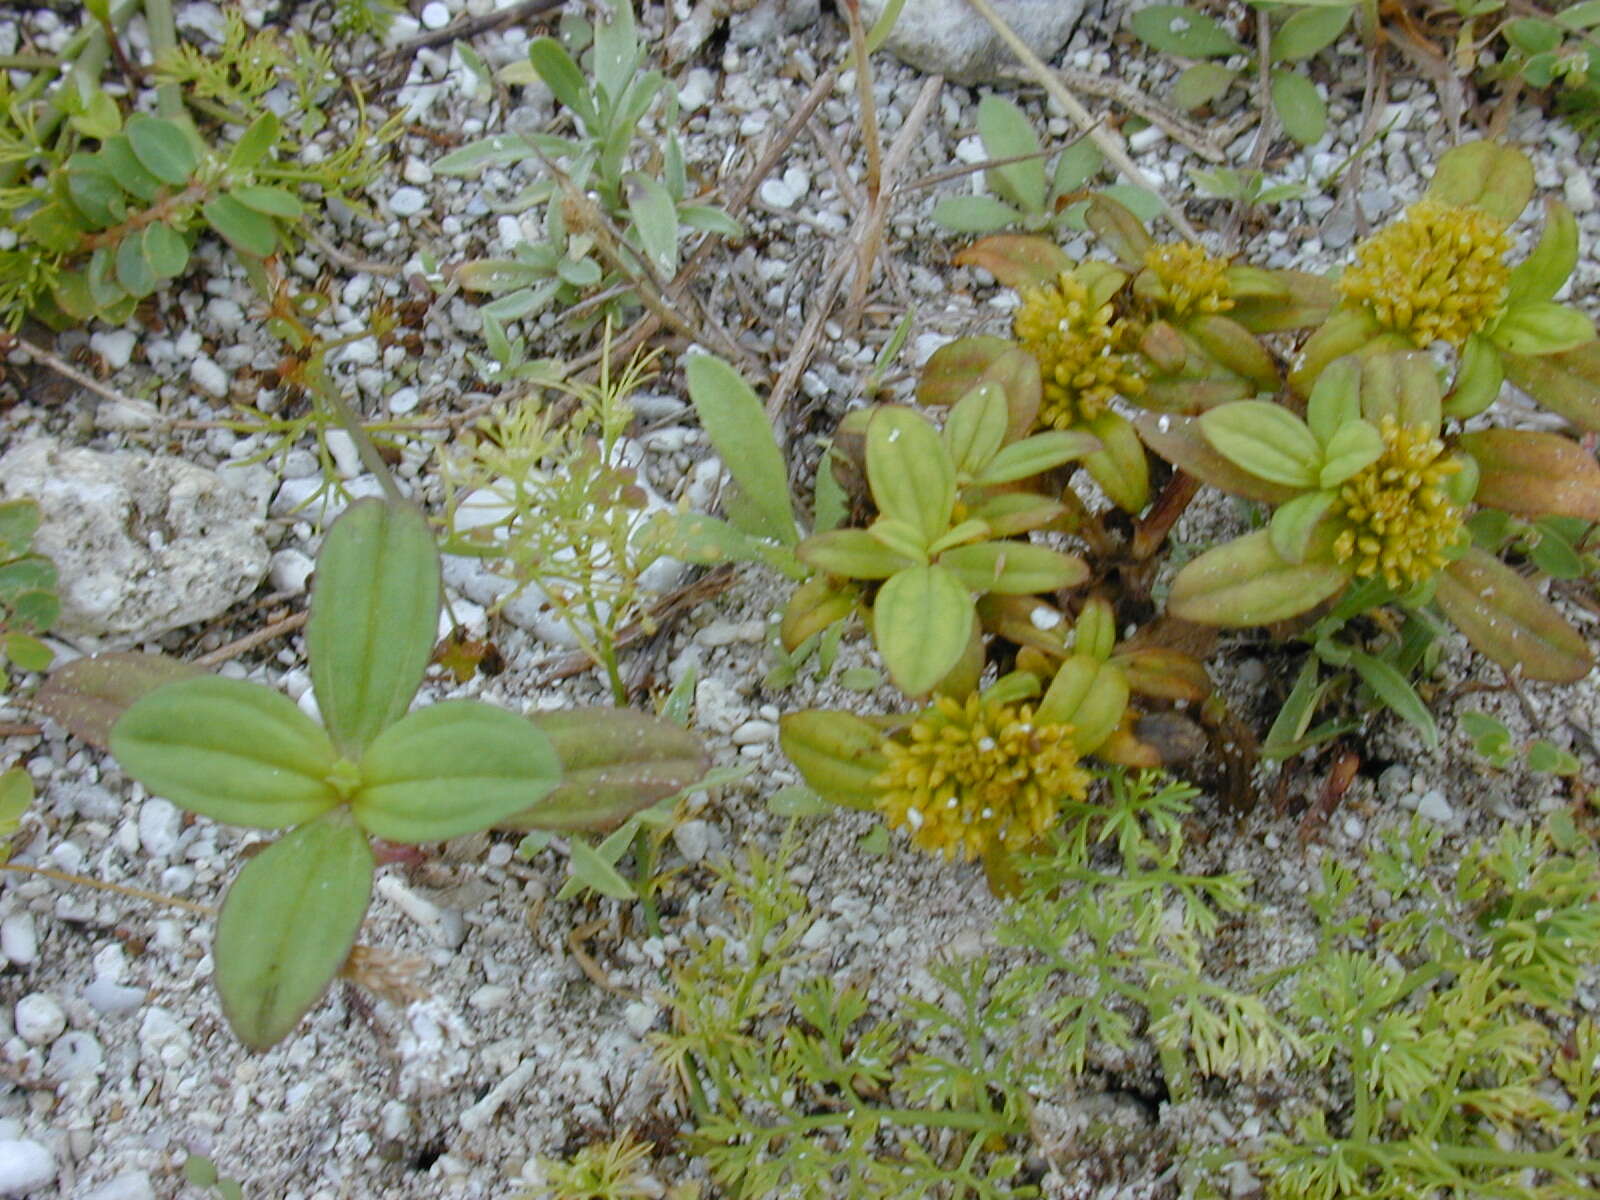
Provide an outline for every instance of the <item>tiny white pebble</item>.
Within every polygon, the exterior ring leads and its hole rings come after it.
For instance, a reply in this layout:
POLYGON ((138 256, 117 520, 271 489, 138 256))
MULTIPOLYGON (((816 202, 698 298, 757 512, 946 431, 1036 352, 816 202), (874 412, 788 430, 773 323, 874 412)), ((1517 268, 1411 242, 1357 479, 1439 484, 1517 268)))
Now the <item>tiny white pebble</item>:
POLYGON ((421 212, 427 203, 426 194, 416 187, 404 186, 394 190, 389 199, 388 208, 397 217, 406 218, 414 216, 421 212))
POLYGON ((451 17, 450 10, 446 4, 435 0, 423 7, 420 15, 423 25, 430 30, 438 30, 449 24, 451 17))
POLYGON ((62 1034, 66 1026, 66 1013, 58 1001, 47 993, 34 993, 17 1000, 14 1013, 15 1028, 19 1036, 30 1045, 41 1046, 52 1042, 62 1034))

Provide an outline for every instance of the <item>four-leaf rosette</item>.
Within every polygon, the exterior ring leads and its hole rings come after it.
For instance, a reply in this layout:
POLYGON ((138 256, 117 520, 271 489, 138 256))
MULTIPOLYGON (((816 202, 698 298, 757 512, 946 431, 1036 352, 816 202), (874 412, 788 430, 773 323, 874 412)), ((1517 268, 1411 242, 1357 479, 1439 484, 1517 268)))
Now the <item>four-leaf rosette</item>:
POLYGON ((216 983, 225 1015, 242 1042, 261 1050, 287 1035, 345 963, 369 903, 375 862, 369 838, 405 843, 440 841, 507 822, 567 824, 561 812, 545 812, 561 779, 561 764, 549 737, 521 716, 477 701, 448 701, 407 713, 434 647, 441 598, 440 561, 425 519, 411 506, 366 499, 355 504, 330 528, 318 560, 305 639, 321 726, 285 696, 259 684, 211 676, 184 679, 158 688, 133 704, 111 730, 111 749, 125 771, 152 792, 213 820, 260 829, 293 828, 243 867, 226 896, 215 934, 216 983))
POLYGON ((874 411, 865 429, 866 479, 879 516, 867 529, 837 529, 805 538, 796 549, 801 561, 832 576, 880 582, 871 612, 874 639, 894 683, 910 696, 927 695, 951 674, 979 639, 975 595, 1036 595, 1074 586, 1088 578, 1088 567, 1079 557, 1019 539, 1061 517, 1061 504, 1011 487, 1099 448, 1091 435, 1054 431, 1009 441, 1009 412, 1003 390, 994 382, 976 386, 952 408, 942 432, 910 408, 886 405, 874 411))
POLYGON ((1181 468, 1216 487, 1275 507, 1267 527, 1205 552, 1178 572, 1169 596, 1168 611, 1183 620, 1237 627, 1264 625, 1305 614, 1357 582, 1372 585, 1378 603, 1436 604, 1485 656, 1532 679, 1571 682, 1589 671, 1590 657, 1584 641, 1519 574, 1472 545, 1465 525, 1468 507, 1480 490, 1498 497, 1555 460, 1578 472, 1569 492, 1545 484, 1529 491, 1523 505, 1568 515, 1600 501, 1600 474, 1591 457, 1584 472, 1578 447, 1550 435, 1497 431, 1487 442, 1470 435, 1453 449, 1441 438, 1442 402, 1436 369, 1425 356, 1413 353, 1338 359, 1321 372, 1302 419, 1281 406, 1254 400, 1219 406, 1196 418, 1143 416, 1139 427, 1148 444, 1181 468), (1572 447, 1566 454, 1545 439, 1572 447))

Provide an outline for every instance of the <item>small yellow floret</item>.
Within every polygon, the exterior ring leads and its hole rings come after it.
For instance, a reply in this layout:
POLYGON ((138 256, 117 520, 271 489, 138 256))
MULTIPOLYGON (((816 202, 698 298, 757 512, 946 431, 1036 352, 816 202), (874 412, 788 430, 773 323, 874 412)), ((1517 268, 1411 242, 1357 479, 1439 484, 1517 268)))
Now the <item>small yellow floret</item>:
POLYGON ((1455 542, 1462 527, 1463 513, 1442 488, 1445 480, 1463 468, 1455 457, 1443 457, 1444 445, 1426 425, 1400 426, 1393 416, 1383 416, 1379 427, 1386 448, 1380 457, 1341 486, 1331 514, 1348 525, 1335 541, 1333 550, 1338 562, 1352 564, 1353 574, 1360 579, 1382 575, 1390 587, 1400 592, 1427 580, 1446 565, 1445 551, 1455 542))
POLYGON ((1088 288, 1069 273, 1062 273, 1055 284, 1025 290, 1013 323, 1016 339, 1038 360, 1044 382, 1040 422, 1060 430, 1080 427, 1103 413, 1114 395, 1135 396, 1142 394, 1145 385, 1131 352, 1138 336, 1128 321, 1115 319, 1110 303, 1091 309, 1088 288))
POLYGON ((1402 218, 1361 243, 1355 251, 1355 264, 1344 272, 1338 286, 1347 299, 1367 306, 1383 327, 1404 334, 1419 348, 1440 340, 1459 348, 1502 312, 1511 274, 1503 259, 1513 245, 1502 224, 1483 210, 1424 200, 1412 206, 1402 218))
POLYGON ((1079 764, 1069 725, 1032 723, 1032 707, 987 703, 974 694, 963 704, 947 697, 938 698, 935 708, 912 723, 905 741, 887 740, 883 748, 891 764, 874 782, 883 792, 877 805, 891 826, 909 829, 913 843, 927 851, 970 860, 995 850, 1020 851, 1055 825, 1063 798, 1083 799, 1091 777, 1079 764))
POLYGON ((1152 246, 1145 254, 1144 264, 1160 281, 1164 295, 1162 306, 1164 316, 1179 320, 1193 313, 1220 313, 1233 308, 1235 303, 1226 274, 1227 262, 1211 255, 1202 246, 1185 242, 1152 246))

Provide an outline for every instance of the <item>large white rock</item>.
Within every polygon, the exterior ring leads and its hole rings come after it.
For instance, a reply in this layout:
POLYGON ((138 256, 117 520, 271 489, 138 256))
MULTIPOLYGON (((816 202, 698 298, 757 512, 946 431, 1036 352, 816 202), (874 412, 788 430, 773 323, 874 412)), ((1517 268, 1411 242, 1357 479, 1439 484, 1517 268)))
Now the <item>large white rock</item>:
POLYGON ((53 439, 37 438, 18 445, 0 460, 0 494, 10 498, 33 497, 44 515, 34 548, 53 559, 60 573, 61 616, 54 628, 62 636, 99 639, 108 647, 136 644, 176 628, 211 619, 256 590, 267 570, 269 555, 261 507, 210 471, 175 457, 65 447, 53 439))
POLYGON ((0 1197, 21 1197, 51 1184, 56 1179, 57 1169, 54 1157, 46 1147, 29 1139, 0 1139, 0 1197))
MULTIPOLYGON (((966 84, 996 81, 1003 69, 1015 66, 1015 57, 967 0, 907 0, 884 46, 902 60, 923 71, 966 84)), ((1048 62, 1066 42, 1084 13, 1085 0, 990 0, 996 12, 1036 54, 1048 62)), ((861 0, 862 18, 869 30, 880 16, 888 0, 861 0)))

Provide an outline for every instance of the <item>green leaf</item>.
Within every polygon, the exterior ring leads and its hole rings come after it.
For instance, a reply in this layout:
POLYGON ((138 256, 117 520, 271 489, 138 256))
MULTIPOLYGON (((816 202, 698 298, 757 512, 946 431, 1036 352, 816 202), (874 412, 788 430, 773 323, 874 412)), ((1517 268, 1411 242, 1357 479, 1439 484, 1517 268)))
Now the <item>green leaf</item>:
POLYGON ((1324 490, 1302 494, 1279 507, 1273 515, 1268 529, 1273 549, 1285 562, 1296 564, 1303 562, 1318 525, 1327 514, 1336 498, 1335 492, 1324 490))
POLYGON ((1440 157, 1425 197, 1445 204, 1479 207, 1505 224, 1510 224, 1523 212, 1533 193, 1534 173, 1531 161, 1518 149, 1491 141, 1477 141, 1455 147, 1440 157))
POLYGON ((1164 4, 1146 7, 1133 13, 1128 24, 1136 36, 1158 51, 1190 58, 1215 58, 1247 53, 1246 49, 1210 17, 1194 9, 1181 6, 1164 4))
POLYGON ((1329 490, 1349 479, 1381 457, 1385 448, 1382 436, 1376 428, 1364 420, 1356 420, 1341 426, 1325 444, 1324 463, 1319 474, 1318 487, 1329 490))
POLYGON ((42 520, 41 508, 36 501, 29 498, 0 502, 0 560, 22 555, 29 549, 42 520))
POLYGON ((677 220, 684 225, 708 233, 735 239, 745 236, 745 228, 723 209, 712 205, 680 204, 677 208, 677 220))
POLYGON ((134 153, 140 162, 152 175, 170 185, 177 186, 187 182, 198 164, 198 158, 188 136, 177 123, 143 114, 136 114, 128 120, 125 132, 134 153))
POLYGON ((383 730, 405 713, 422 679, 436 639, 441 591, 439 557, 425 519, 412 505, 365 498, 350 506, 329 529, 318 557, 305 636, 314 692, 324 721, 336 745, 354 759, 383 730))
POLYGON ((1086 653, 1076 653, 1067 659, 1057 672, 1039 705, 1036 716, 1042 722, 1071 724, 1074 744, 1081 754, 1092 753, 1102 745, 1117 727, 1126 711, 1130 693, 1126 674, 1120 666, 1086 653))
POLYGON ((1118 412, 1105 411, 1090 423, 1089 430, 1101 444, 1101 448, 1082 455, 1082 462, 1085 469, 1112 501, 1127 513, 1139 513, 1149 501, 1149 467, 1144 447, 1133 424, 1118 412))
POLYGON ((1058 196, 1083 189, 1099 172, 1103 165, 1103 155, 1097 146, 1087 137, 1082 137, 1063 150, 1057 158, 1053 174, 1052 193, 1058 196))
POLYGON ((237 1037, 252 1049, 265 1050, 289 1034, 305 1013, 324 993, 350 954, 370 900, 374 860, 366 838, 342 808, 300 827, 248 861, 230 887, 218 918, 214 945, 215 981, 224 1014, 237 1037))
POLYGON ((1214 448, 1240 468, 1266 481, 1296 488, 1318 487, 1322 451, 1310 429, 1297 417, 1278 405, 1263 401, 1242 401, 1214 407, 1198 418, 1203 433, 1214 448))
POLYGON ((796 555, 803 563, 832 575, 856 579, 886 579, 902 570, 918 564, 919 560, 891 550, 868 530, 846 528, 813 535, 796 546, 796 555))
POLYGON ((1488 335, 1495 345, 1510 353, 1522 356, 1541 356, 1569 351, 1595 339, 1595 327, 1590 318, 1577 310, 1552 301, 1527 301, 1508 309, 1488 335))
POLYGON ((1334 360, 1318 376, 1307 404, 1306 423, 1319 444, 1326 447, 1338 431, 1350 423, 1361 419, 1361 367, 1358 359, 1351 356, 1334 360))
POLYGON ((51 560, 41 555, 29 555, 0 564, 0 603, 13 604, 26 594, 37 591, 54 591, 58 583, 57 569, 51 560))
POLYGON ((594 22, 593 45, 591 64, 596 83, 604 96, 615 106, 634 79, 639 65, 639 50, 632 4, 634 0, 612 0, 604 8, 603 14, 594 22))
POLYGON ((260 685, 211 675, 170 683, 135 701, 110 730, 110 748, 123 770, 153 793, 195 813, 229 824, 268 829, 306 822, 340 803, 329 777, 335 768, 336 754, 326 734, 287 697, 260 685))
POLYGON ((941 434, 956 471, 971 476, 979 474, 1001 448, 1007 430, 1009 415, 1004 392, 997 383, 985 382, 972 389, 951 410, 941 434))
POLYGON ((477 701, 453 699, 404 715, 372 740, 361 761, 361 788, 350 801, 357 822, 372 835, 403 843, 442 841, 492 827, 535 806, 561 779, 560 765, 549 739, 521 716, 477 701))
POLYGON ((1442 415, 1464 419, 1482 413, 1497 399, 1506 377, 1505 364, 1498 350, 1487 337, 1475 333, 1467 339, 1460 355, 1451 391, 1442 406, 1442 415))
POLYGON ((743 531, 753 536, 770 538, 785 546, 794 546, 798 540, 785 461, 760 400, 734 367, 709 354, 697 354, 688 358, 686 372, 690 395, 703 428, 754 511, 761 515, 760 523, 743 531))
POLYGON ((303 216, 304 208, 298 199, 290 192, 282 188, 257 185, 234 187, 227 193, 249 209, 267 216, 288 220, 297 220, 303 216))
POLYGON ((670 276, 676 272, 678 256, 678 217, 676 207, 666 188, 658 181, 635 171, 628 176, 628 205, 634 228, 645 252, 662 275, 670 276))
POLYGON ((491 166, 505 166, 523 162, 531 157, 534 143, 520 134, 499 134, 471 142, 447 154, 434 163, 432 169, 436 174, 451 175, 469 175, 491 166))
POLYGON ((954 573, 937 565, 909 568, 892 576, 880 588, 873 607, 874 638, 893 681, 908 697, 928 694, 958 664, 971 636, 974 617, 973 600, 954 573))
POLYGON ((460 265, 455 271, 454 278, 464 290, 497 295, 520 288, 529 287, 549 278, 550 272, 544 267, 514 260, 495 259, 470 261, 460 265))
POLYGON ((147 227, 144 231, 141 248, 150 271, 159 280, 170 279, 182 275, 188 265, 189 249, 185 239, 168 225, 158 223, 147 227))
POLYGON ((1476 498, 1480 505, 1526 516, 1567 515, 1588 522, 1600 521, 1600 467, 1591 451, 1562 435, 1528 430, 1488 429, 1461 435, 1459 445, 1476 461, 1480 474, 1476 498))
POLYGON ((227 168, 230 173, 244 173, 256 167, 278 143, 281 130, 278 118, 269 111, 263 113, 245 131, 231 149, 227 162, 227 168))
POLYGON ((568 841, 571 880, 596 893, 620 901, 631 901, 637 899, 634 889, 604 856, 579 836, 568 841))
POLYGON ((147 296, 155 290, 158 282, 150 268, 143 249, 144 231, 133 231, 124 236, 118 245, 116 255, 116 267, 118 283, 131 295, 140 298, 147 296))
POLYGON ((556 98, 560 102, 578 116, 589 136, 598 136, 600 132, 596 110, 583 73, 559 42, 549 37, 541 37, 531 43, 528 52, 529 62, 556 98))
POLYGON ((1528 747, 1527 760, 1530 770, 1537 772, 1560 775, 1578 775, 1581 770, 1581 763, 1574 755, 1542 739, 1537 739, 1528 747))
POLYGON ((1326 130, 1326 105, 1309 79, 1292 71, 1273 69, 1270 74, 1270 87, 1274 108, 1286 132, 1301 145, 1309 145, 1319 140, 1326 130))
POLYGON ((151 204, 161 192, 164 184, 147 170, 137 158, 127 137, 120 134, 105 141, 96 156, 118 185, 145 205, 151 204))
POLYGON ((939 436, 930 423, 913 410, 902 406, 884 405, 875 411, 867 425, 866 463, 869 488, 881 514, 901 520, 921 533, 924 545, 933 542, 948 529, 956 498, 955 470, 939 436))
POLYGON ((48 670, 54 659, 54 651, 47 645, 36 638, 23 633, 6 633, 0 641, 0 652, 22 671, 40 672, 48 670))
POLYGON ((1174 580, 1168 602, 1169 614, 1198 623, 1235 627, 1264 625, 1304 613, 1342 590, 1349 581, 1341 567, 1308 559, 1298 564, 1286 561, 1273 548, 1268 530, 1261 530, 1210 550, 1185 566, 1174 580))
POLYGON ((1519 670, 1524 678, 1546 682, 1571 683, 1583 678, 1593 666, 1588 644, 1527 581, 1503 563, 1475 547, 1440 573, 1434 601, 1477 650, 1509 671, 1519 670))
POLYGON ((1555 579, 1569 580, 1580 579, 1588 573, 1583 559, 1571 543, 1554 531, 1541 525, 1538 539, 1529 551, 1529 558, 1539 570, 1555 579))
POLYGON ((970 196, 944 197, 936 204, 932 214, 935 222, 952 231, 960 233, 985 234, 1022 223, 1022 213, 1008 204, 989 196, 970 196))
POLYGON ((1035 156, 1023 161, 989 169, 985 174, 989 185, 998 196, 1029 214, 1044 212, 1048 186, 1043 160, 1037 156, 1040 149, 1037 137, 1027 118, 1017 106, 1001 96, 990 93, 979 102, 976 127, 989 159, 1002 159, 1025 155, 1035 156))
POLYGON ((1271 36, 1271 57, 1274 62, 1295 61, 1307 58, 1334 42, 1343 32, 1353 17, 1355 4, 1334 7, 1304 8, 1290 15, 1271 36))
POLYGON ((780 747, 810 786, 834 803, 871 811, 882 791, 873 782, 889 765, 882 749, 884 734, 877 726, 850 712, 807 710, 784 715, 780 720, 780 747))
POLYGON ((1200 62, 1184 70, 1173 84, 1171 95, 1172 103, 1182 111, 1192 111, 1218 100, 1239 77, 1239 72, 1216 63, 1200 62))
POLYGON ((1352 650, 1349 654, 1349 663, 1382 703, 1419 731, 1429 749, 1438 747, 1438 730, 1432 714, 1404 676, 1386 661, 1360 651, 1352 650))
POLYGON ((591 708, 537 713, 528 718, 537 730, 549 738, 560 765, 561 783, 533 806, 500 822, 501 828, 565 831, 609 829, 638 811, 669 798, 701 780, 710 764, 700 737, 678 724, 631 709, 591 708))
POLYGON ((1502 360, 1507 380, 1531 395, 1538 403, 1586 430, 1600 432, 1600 341, 1586 343, 1561 355, 1547 356, 1508 355, 1502 360))
POLYGON ((1576 268, 1579 250, 1579 237, 1575 217, 1566 206, 1551 198, 1546 201, 1546 222, 1539 241, 1528 257, 1511 271, 1505 304, 1510 309, 1526 301, 1550 301, 1576 268))
POLYGON ((261 258, 269 257, 278 246, 278 233, 271 219, 245 206, 229 195, 220 195, 208 201, 202 207, 202 212, 208 224, 237 250, 261 258))
POLYGON ((939 558, 939 565, 953 572, 968 591, 981 594, 1028 595, 1077 586, 1087 580, 1090 573, 1086 564, 1078 557, 1022 541, 989 541, 948 549, 939 558))
POLYGON ((1085 432, 1047 431, 1003 447, 980 472, 975 481, 985 486, 993 486, 1030 478, 1068 462, 1080 459, 1103 449, 1103 444, 1093 435, 1085 432))

